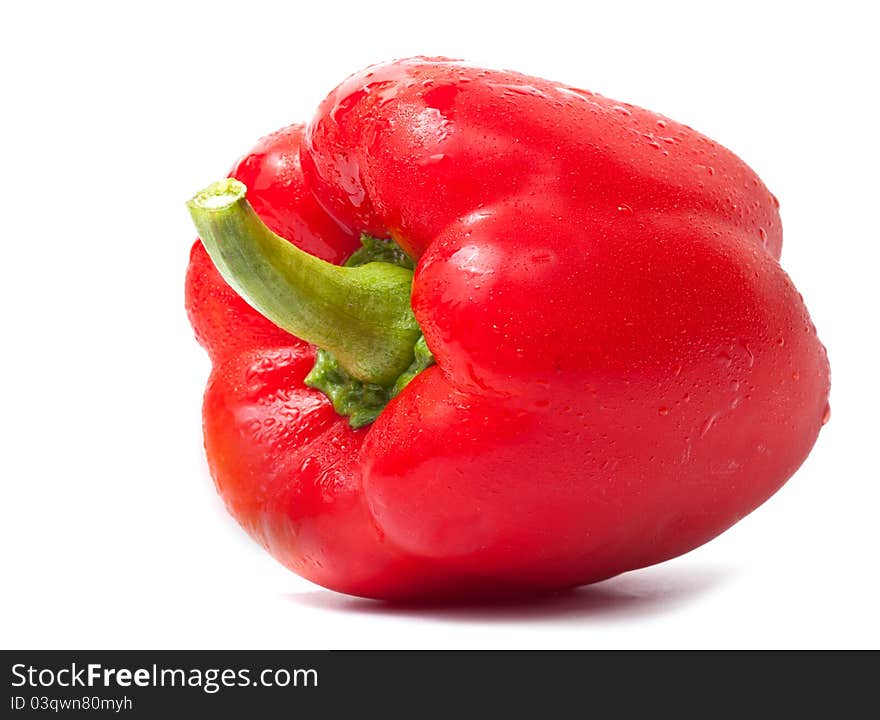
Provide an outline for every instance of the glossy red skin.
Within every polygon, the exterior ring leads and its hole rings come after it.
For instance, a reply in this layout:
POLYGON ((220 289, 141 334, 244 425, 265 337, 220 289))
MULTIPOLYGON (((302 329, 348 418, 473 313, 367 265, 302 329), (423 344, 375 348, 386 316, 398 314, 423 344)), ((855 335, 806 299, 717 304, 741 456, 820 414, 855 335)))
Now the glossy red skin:
POLYGON ((438 363, 424 372, 367 428, 352 431, 321 394, 302 386, 314 356, 311 348, 262 319, 226 286, 196 242, 187 279, 187 306, 197 335, 215 362, 204 405, 206 447, 214 478, 233 516, 278 559, 304 577, 342 592, 380 598, 412 598, 551 590, 592 582, 682 554, 720 533, 770 497, 804 461, 828 412, 829 364, 801 298, 778 262, 782 239, 777 201, 738 157, 688 127, 636 107, 543 80, 418 57, 370 68, 353 76, 328 96, 304 132, 294 126, 266 139, 234 169, 255 208, 274 230, 309 252, 338 263, 354 249, 359 231, 394 238, 417 260, 412 306, 438 363))

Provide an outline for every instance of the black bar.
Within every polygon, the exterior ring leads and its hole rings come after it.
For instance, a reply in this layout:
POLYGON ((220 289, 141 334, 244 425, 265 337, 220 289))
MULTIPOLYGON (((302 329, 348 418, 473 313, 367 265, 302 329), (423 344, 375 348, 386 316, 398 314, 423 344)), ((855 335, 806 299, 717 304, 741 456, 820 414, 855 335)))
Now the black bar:
POLYGON ((7 693, 0 716, 119 716, 128 718, 199 717, 218 712, 220 717, 261 718, 269 713, 326 718, 357 711, 357 720, 400 714, 415 718, 444 712, 471 718, 475 701, 492 710, 491 718, 510 711, 517 717, 554 717, 565 714, 610 714, 626 716, 644 712, 711 717, 736 711, 764 717, 770 711, 790 714, 797 705, 831 717, 859 716, 875 704, 867 704, 878 671, 877 653, 536 651, 21 651, 0 651, 5 669, 7 693))

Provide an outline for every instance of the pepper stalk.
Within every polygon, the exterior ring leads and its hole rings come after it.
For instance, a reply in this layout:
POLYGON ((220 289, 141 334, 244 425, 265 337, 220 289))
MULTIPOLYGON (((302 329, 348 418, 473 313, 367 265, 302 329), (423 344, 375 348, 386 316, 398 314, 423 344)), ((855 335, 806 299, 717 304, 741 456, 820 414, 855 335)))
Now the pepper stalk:
POLYGON ((246 186, 232 178, 214 183, 194 196, 187 205, 206 250, 223 278, 255 309, 284 330, 330 353, 348 375, 360 382, 391 389, 414 362, 414 346, 422 335, 411 308, 410 301, 413 274, 411 270, 389 262, 372 262, 354 267, 337 266, 310 255, 272 232, 260 219, 246 199, 246 186))

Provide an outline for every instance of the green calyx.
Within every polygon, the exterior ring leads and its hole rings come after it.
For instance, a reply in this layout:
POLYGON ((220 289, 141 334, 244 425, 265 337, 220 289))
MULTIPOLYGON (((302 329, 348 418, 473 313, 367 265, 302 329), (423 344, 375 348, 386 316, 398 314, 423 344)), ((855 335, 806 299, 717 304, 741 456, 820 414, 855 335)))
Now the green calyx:
MULTIPOLYGON (((413 361, 390 387, 356 379, 345 370, 330 351, 318 348, 314 367, 305 378, 305 384, 321 391, 328 397, 338 413, 348 417, 351 427, 358 428, 373 422, 389 402, 420 372, 433 364, 434 359, 424 340, 424 336, 420 334, 413 348, 413 361)), ((363 233, 360 239, 362 247, 355 251, 344 263, 344 267, 356 267, 376 262, 388 263, 412 271, 414 263, 397 244, 390 240, 382 240, 363 233)))
POLYGON ((275 234, 264 225, 245 198, 246 187, 235 179, 226 179, 210 186, 191 199, 187 205, 207 252, 223 277, 250 305, 281 328, 319 348, 315 365, 305 383, 326 393, 338 413, 348 416, 353 427, 360 427, 373 421, 387 404, 417 374, 434 362, 410 307, 413 262, 395 243, 363 235, 362 246, 340 267, 309 255, 275 234))
POLYGON ((411 258, 407 256, 395 241, 378 239, 366 234, 362 234, 360 240, 362 247, 356 250, 344 263, 343 267, 357 267, 373 262, 389 263, 412 271, 415 265, 411 258))
POLYGON ((305 379, 305 384, 322 392, 330 399, 336 412, 349 418, 350 425, 355 429, 373 422, 392 398, 405 388, 416 375, 434 363, 434 359, 422 335, 417 342, 414 349, 414 360, 408 369, 402 374, 391 388, 354 379, 342 368, 332 354, 322 349, 318 349, 314 366, 305 379))

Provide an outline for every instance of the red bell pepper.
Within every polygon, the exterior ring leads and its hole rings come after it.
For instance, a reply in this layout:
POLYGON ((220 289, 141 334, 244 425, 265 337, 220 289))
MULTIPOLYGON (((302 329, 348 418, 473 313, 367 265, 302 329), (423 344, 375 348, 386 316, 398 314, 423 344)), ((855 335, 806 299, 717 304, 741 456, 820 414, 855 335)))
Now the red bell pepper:
POLYGON ((440 597, 542 591, 586 584, 683 554, 716 536, 770 497, 804 461, 828 415, 829 365, 801 297, 778 262, 783 237, 776 200, 752 170, 728 150, 686 126, 643 109, 558 83, 436 59, 415 58, 372 67, 351 77, 328 96, 309 125, 288 127, 266 138, 221 181, 196 196, 189 205, 201 238, 192 249, 187 281, 188 316, 214 364, 204 401, 205 444, 213 478, 231 513, 276 558, 302 576, 337 591, 378 598, 440 597))

